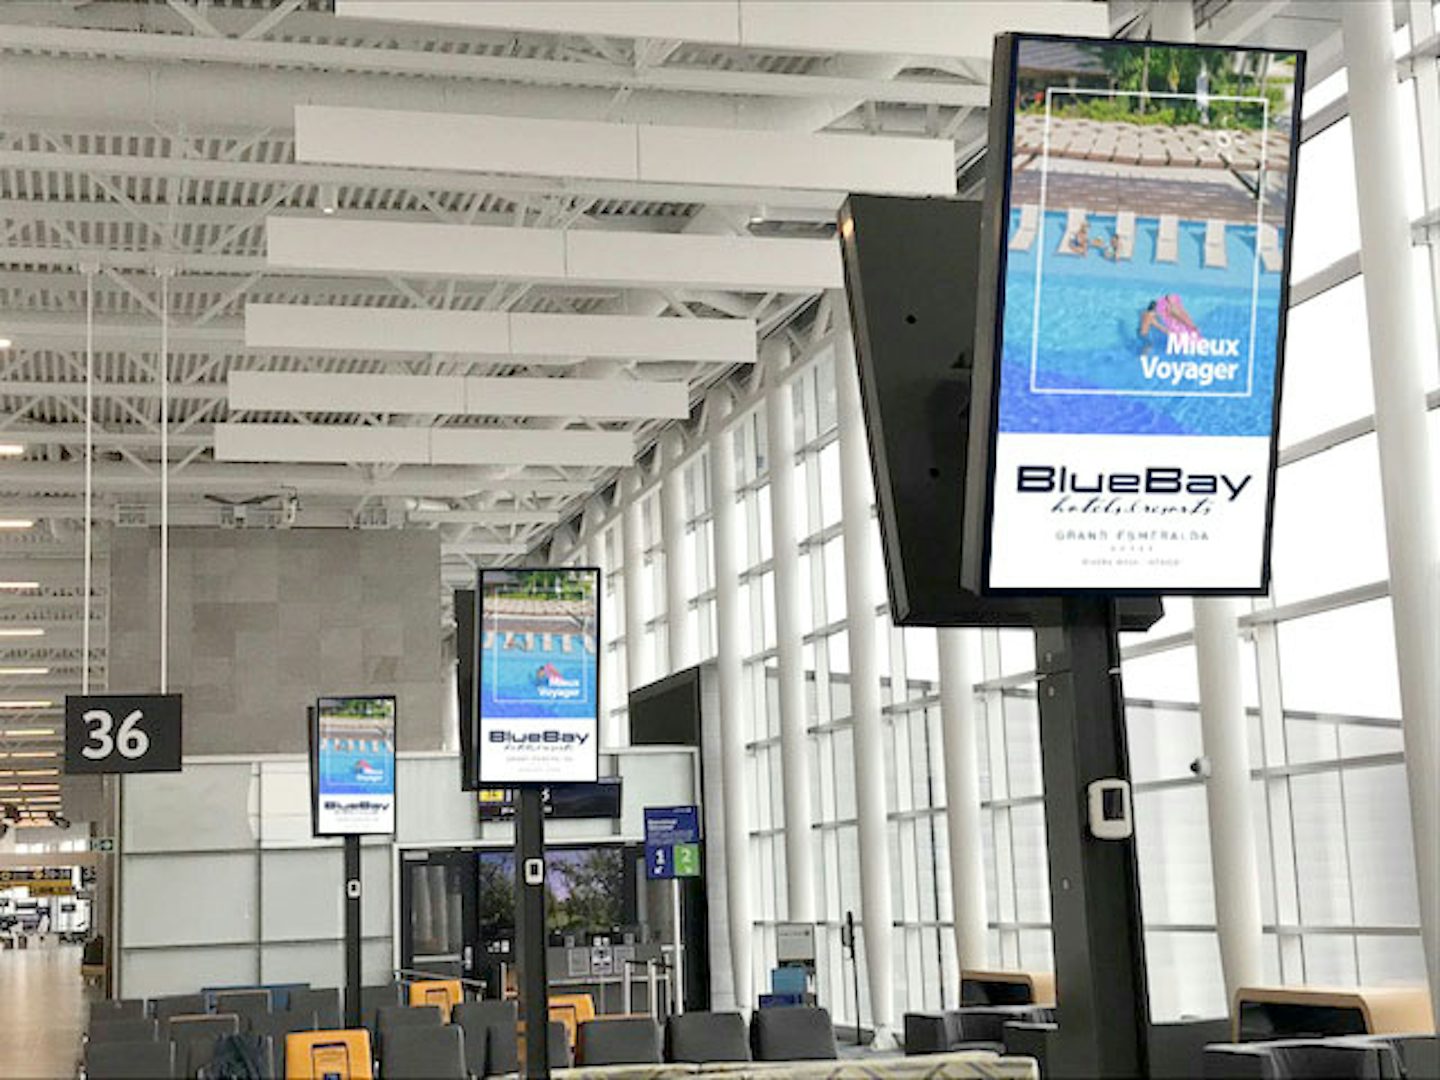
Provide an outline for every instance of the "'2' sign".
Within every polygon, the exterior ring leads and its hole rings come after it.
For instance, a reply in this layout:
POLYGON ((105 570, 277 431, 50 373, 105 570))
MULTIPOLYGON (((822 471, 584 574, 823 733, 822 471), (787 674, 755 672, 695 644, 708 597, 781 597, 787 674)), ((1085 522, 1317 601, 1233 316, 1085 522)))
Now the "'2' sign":
POLYGON ((65 712, 65 774, 101 774, 181 771, 181 694, 165 695, 67 696, 65 712))

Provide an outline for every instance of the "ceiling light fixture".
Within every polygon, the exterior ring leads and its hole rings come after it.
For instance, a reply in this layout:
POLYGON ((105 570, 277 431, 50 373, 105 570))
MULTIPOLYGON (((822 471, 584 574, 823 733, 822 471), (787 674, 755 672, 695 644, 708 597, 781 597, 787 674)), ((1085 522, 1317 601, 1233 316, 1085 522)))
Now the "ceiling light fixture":
POLYGON ((50 728, 34 728, 30 729, 7 729, 3 733, 6 737, 15 738, 35 738, 52 736, 56 734, 56 729, 50 728))
POLYGON ((46 759, 58 757, 57 752, 53 751, 13 751, 10 756, 13 759, 46 759))
POLYGON ((23 455, 26 448, 24 444, 23 443, 0 443, 0 457, 15 457, 23 455))
POLYGON ((53 708, 55 703, 50 700, 33 699, 27 700, 21 700, 0 700, 0 710, 8 710, 15 711, 22 710, 26 711, 53 708))
POLYGON ((47 675, 51 673, 50 667, 46 666, 36 666, 32 667, 0 667, 0 676, 36 676, 47 675))
POLYGON ((6 530, 17 531, 28 530, 34 526, 34 520, 27 518, 0 518, 0 530, 6 530))
POLYGON ((27 591, 36 590, 40 587, 38 582, 34 581, 4 580, 0 580, 0 590, 27 591))
POLYGON ((14 774, 18 777, 40 777, 55 776, 59 775, 59 769, 32 769, 28 770, 17 770, 14 774))
POLYGON ((12 348, 13 342, 9 337, 0 337, 0 350, 12 348))
MULTIPOLYGON (((33 627, 20 627, 16 628, 0 627, 0 638, 31 638, 44 636, 46 632, 45 628, 33 627)), ((0 703, 1 708, 4 703, 0 703)))
POLYGON ((317 205, 323 214, 332 215, 336 213, 339 201, 338 186, 332 183, 322 183, 319 187, 317 193, 317 205))

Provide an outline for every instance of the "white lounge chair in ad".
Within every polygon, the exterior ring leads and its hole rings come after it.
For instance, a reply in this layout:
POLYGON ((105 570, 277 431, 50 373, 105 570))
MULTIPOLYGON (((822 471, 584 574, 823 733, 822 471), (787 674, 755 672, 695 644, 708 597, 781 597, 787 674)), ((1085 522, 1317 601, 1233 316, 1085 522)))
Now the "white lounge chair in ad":
POLYGON ((1016 231, 1011 238, 1008 246, 1010 250, 1027 251, 1032 247, 1038 231, 1039 221, 1038 205, 1026 203, 1020 206, 1020 216, 1016 231))
POLYGON ((1215 268, 1224 269, 1227 265, 1227 258, 1225 244, 1225 222, 1214 219, 1209 219, 1206 224, 1203 265, 1207 268, 1215 268))
POLYGON ((1261 223, 1259 230, 1259 240, 1258 251, 1263 271, 1279 273, 1283 264, 1283 255, 1279 242, 1278 231, 1275 226, 1268 223, 1261 223))
POLYGON ((1076 255, 1081 253, 1074 250, 1073 245, 1075 237, 1087 219, 1087 210, 1072 208, 1067 213, 1067 218, 1064 232, 1058 246, 1057 253, 1076 255))
POLYGON ((1165 214, 1160 216, 1155 258, 1157 262, 1174 263, 1178 261, 1178 219, 1176 215, 1165 214))
POLYGON ((1133 257, 1135 237, 1135 213, 1130 211, 1120 211, 1117 215, 1115 230, 1116 243, 1115 256, 1117 260, 1127 260, 1133 257))

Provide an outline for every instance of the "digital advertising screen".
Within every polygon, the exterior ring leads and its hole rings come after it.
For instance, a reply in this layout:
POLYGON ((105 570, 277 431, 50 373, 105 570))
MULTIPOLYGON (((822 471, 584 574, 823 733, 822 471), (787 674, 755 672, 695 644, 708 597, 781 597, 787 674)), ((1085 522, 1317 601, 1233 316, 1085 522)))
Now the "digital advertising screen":
POLYGON ((1304 54, 1297 52, 1002 34, 996 44, 970 453, 975 481, 968 492, 962 582, 980 593, 1260 593, 1268 586, 1270 526, 1304 54))
POLYGON ((386 835, 395 833, 397 699, 392 696, 334 697, 318 699, 311 731, 311 758, 314 832, 317 836, 386 835))
POLYGON ((485 785, 593 782, 598 779, 599 708, 599 570, 591 568, 483 569, 480 575, 477 746, 479 783, 485 785))

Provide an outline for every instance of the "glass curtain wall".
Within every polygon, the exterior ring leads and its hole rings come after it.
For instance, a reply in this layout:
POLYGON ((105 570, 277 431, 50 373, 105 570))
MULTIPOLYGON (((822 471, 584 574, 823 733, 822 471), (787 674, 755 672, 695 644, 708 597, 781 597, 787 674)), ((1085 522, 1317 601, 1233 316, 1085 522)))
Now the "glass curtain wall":
MULTIPOLYGON (((1266 980, 1288 984, 1377 985, 1424 982, 1424 974, 1388 587, 1348 117, 1308 130, 1301 153, 1294 271, 1276 507, 1273 590, 1240 620, 1263 908, 1266 980)), ((840 927, 861 905, 847 627, 854 618, 876 618, 882 678, 897 1013, 957 1004, 935 631, 895 628, 885 611, 846 611, 833 349, 821 341, 789 369, 798 466, 801 594, 819 926, 819 996, 840 1023, 856 1020, 854 981, 840 944, 840 927)), ((1224 1014, 1204 782, 1190 767, 1202 755, 1191 603, 1169 598, 1164 619, 1146 635, 1125 635, 1124 673, 1152 1013, 1155 1021, 1224 1014)), ((1028 631, 972 631, 977 707, 990 965, 1048 970, 1052 955, 1033 637, 1028 631)), ((742 395, 734 424, 738 499, 744 525, 742 588, 749 771, 743 796, 752 806, 754 986, 766 988, 775 959, 774 926, 787 918, 768 448, 764 403, 742 395)), ((647 671, 666 673, 665 628, 674 617, 692 620, 701 661, 715 656, 715 592, 707 445, 680 461, 693 579, 685 612, 665 611, 665 554, 655 485, 642 495, 643 566, 624 566, 619 512, 587 540, 607 571, 603 611, 608 715, 624 730, 624 576, 640 572, 647 671)), ((1437 308, 1432 229, 1417 228, 1415 317, 1433 332, 1437 308)), ((1418 137, 1403 164, 1412 221, 1435 215, 1440 193, 1424 191, 1418 137)), ((1440 356, 1431 356, 1432 450, 1440 456, 1440 356)), ((1343 70, 1310 91, 1310 115, 1345 93, 1343 70)), ((1396 85, 1418 135, 1417 79, 1396 85)), ((858 1008, 862 1023, 871 1015, 863 970, 858 1008)))

